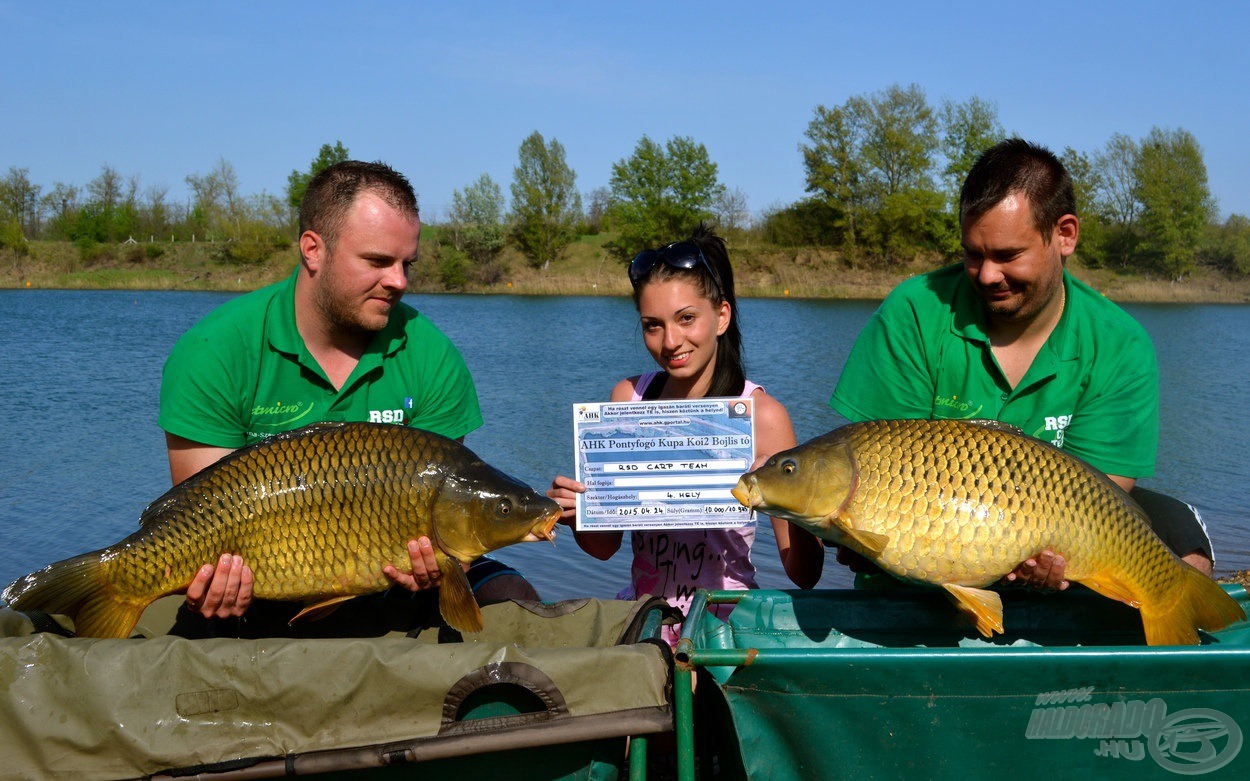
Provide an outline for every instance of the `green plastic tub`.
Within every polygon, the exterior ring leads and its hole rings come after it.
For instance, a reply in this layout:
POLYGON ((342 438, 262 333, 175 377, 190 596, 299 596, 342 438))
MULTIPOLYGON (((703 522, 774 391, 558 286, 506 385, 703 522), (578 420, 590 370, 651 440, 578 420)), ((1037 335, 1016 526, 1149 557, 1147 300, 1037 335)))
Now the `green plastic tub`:
MULTIPOLYGON (((693 604, 677 649, 676 698, 680 779, 702 776, 761 779, 951 779, 1030 777, 1040 773, 1047 778, 1245 778, 1250 776, 1250 750, 1243 746, 1250 727, 1250 627, 1244 622, 1204 637, 1200 647, 1146 647, 1137 611, 1082 589, 1055 595, 1004 593, 1006 634, 988 642, 963 622, 940 592, 909 588, 889 590, 699 592, 693 604), (707 611, 712 603, 737 603, 726 622, 707 611), (699 678, 693 703, 690 677, 699 678)), ((1224 587, 1250 613, 1246 591, 1238 585, 1224 587)))

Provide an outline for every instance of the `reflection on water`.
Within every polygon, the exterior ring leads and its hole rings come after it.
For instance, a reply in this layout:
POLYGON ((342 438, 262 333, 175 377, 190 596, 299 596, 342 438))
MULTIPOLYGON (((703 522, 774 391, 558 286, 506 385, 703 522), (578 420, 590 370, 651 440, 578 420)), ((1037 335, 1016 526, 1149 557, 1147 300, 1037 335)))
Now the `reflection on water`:
MULTIPOLYGON (((0 291, 0 401, 3 405, 3 446, 0 450, 0 584, 61 558, 113 543, 132 530, 143 507, 169 487, 163 436, 155 424, 160 369, 174 340, 199 317, 230 297, 226 294, 151 292, 0 291)), ((653 368, 628 299, 413 296, 408 300, 428 314, 461 348, 476 379, 487 424, 465 441, 487 461, 542 489, 554 474, 573 471, 571 408, 575 402, 604 400, 619 378, 653 368)), ((1250 527, 1245 510, 1250 490, 1245 444, 1250 437, 1246 408, 1250 353, 1250 306, 1128 306, 1150 331, 1158 349, 1162 373, 1162 443, 1157 476, 1143 484, 1187 498, 1203 511, 1216 541, 1219 570, 1250 568, 1250 527)), ((748 374, 788 406, 800 442, 841 423, 826 404, 847 351, 875 303, 744 299, 741 303, 748 374)), ((523 570, 547 600, 586 595, 611 598, 628 579, 628 546, 606 563, 588 557, 566 533, 555 546, 538 543, 507 548, 499 556, 523 570)), ((754 558, 764 587, 787 587, 768 523, 759 528, 754 558)), ((850 582, 841 567, 829 566, 822 586, 841 586, 850 582)))

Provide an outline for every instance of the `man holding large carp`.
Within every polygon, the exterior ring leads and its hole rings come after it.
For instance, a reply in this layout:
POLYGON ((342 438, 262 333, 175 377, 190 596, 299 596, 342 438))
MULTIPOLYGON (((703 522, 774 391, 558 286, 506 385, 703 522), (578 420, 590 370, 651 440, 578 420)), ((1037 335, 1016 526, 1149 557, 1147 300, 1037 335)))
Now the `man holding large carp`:
MULTIPOLYGON (((1009 139, 986 151, 973 166, 961 190, 960 217, 964 262, 902 282, 886 299, 862 330, 841 373, 829 405, 852 422, 879 419, 984 419, 1001 421, 1050 443, 1096 467, 1126 491, 1133 491, 1136 479, 1153 475, 1158 441, 1158 370, 1149 335, 1129 314, 1065 271, 1065 262, 1077 247, 1079 228, 1071 177, 1051 151, 1019 139, 1009 139)), ((1139 489, 1133 494, 1148 512, 1156 531, 1183 559, 1208 575, 1212 572, 1212 551, 1205 529, 1189 505, 1139 489)), ((1023 562, 1006 580, 1040 587, 1066 588, 1064 557, 1047 549, 1023 562)), ((839 549, 839 560, 859 569, 862 561, 847 549, 839 549)))
POLYGON ((1138 477, 1152 475, 1158 436, 1157 367, 1148 334, 1130 316, 1064 271, 1080 235, 1070 177, 1053 153, 1014 138, 988 150, 972 167, 961 191, 960 214, 964 262, 902 283, 873 314, 851 351, 830 403, 852 422, 771 458, 740 478, 732 493, 744 505, 795 524, 839 548, 839 560, 864 574, 871 565, 903 581, 939 587, 986 638, 1005 632, 1002 597, 990 587, 1003 580, 1044 588, 1067 588, 1069 579, 1139 610, 1147 645, 1191 645, 1201 642, 1200 630, 1216 631, 1246 617, 1240 605, 1213 580, 1209 539, 1191 507, 1155 494, 1141 503, 1128 496, 1138 477))
MULTIPOLYGON (((407 179, 384 164, 347 161, 323 170, 310 181, 299 211, 299 266, 288 279, 231 301, 208 315, 181 338, 166 363, 162 380, 159 424, 166 432, 172 481, 176 485, 230 453, 271 436, 319 421, 398 422, 459 440, 483 423, 474 383, 459 351, 426 317, 399 302, 407 287, 409 268, 417 259, 420 224, 415 194, 407 179)), ((253 578, 247 562, 228 553, 202 566, 189 586, 180 623, 188 623, 188 611, 205 619, 239 617, 250 609, 253 578)), ((383 573, 400 588, 416 592, 439 586, 440 571, 428 537, 408 541, 411 575, 387 564, 383 573)), ((513 586, 512 596, 536 597, 526 580, 486 558, 481 565, 495 588, 513 586)), ((282 632, 289 609, 281 620, 265 621, 282 632)))

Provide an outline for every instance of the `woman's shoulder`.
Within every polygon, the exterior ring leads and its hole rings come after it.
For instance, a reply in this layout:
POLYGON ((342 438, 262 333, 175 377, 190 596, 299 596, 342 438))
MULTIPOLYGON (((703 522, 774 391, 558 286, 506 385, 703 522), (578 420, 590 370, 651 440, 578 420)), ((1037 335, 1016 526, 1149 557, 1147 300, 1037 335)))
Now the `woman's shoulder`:
POLYGON ((792 422, 786 409, 778 400, 766 393, 763 388, 757 388, 751 395, 755 409, 755 435, 756 467, 775 452, 793 447, 797 443, 792 422))
MULTIPOLYGON (((636 400, 640 398, 642 389, 639 386, 640 381, 647 377, 647 375, 638 375, 619 380, 612 389, 609 400, 615 402, 636 400)), ((641 387, 645 388, 645 384, 641 387)))

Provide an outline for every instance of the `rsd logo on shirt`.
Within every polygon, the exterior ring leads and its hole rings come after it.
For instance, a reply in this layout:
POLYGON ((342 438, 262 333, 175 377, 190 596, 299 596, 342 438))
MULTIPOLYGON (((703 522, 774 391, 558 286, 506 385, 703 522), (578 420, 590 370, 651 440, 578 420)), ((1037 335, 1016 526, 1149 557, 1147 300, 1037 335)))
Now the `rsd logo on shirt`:
POLYGON ((404 415, 404 409, 369 410, 369 423, 387 423, 402 424, 405 422, 404 415))
POLYGON ((1050 416, 1044 418, 1045 432, 1054 432, 1053 443, 1056 447, 1063 447, 1065 431, 1071 421, 1073 415, 1050 416))

